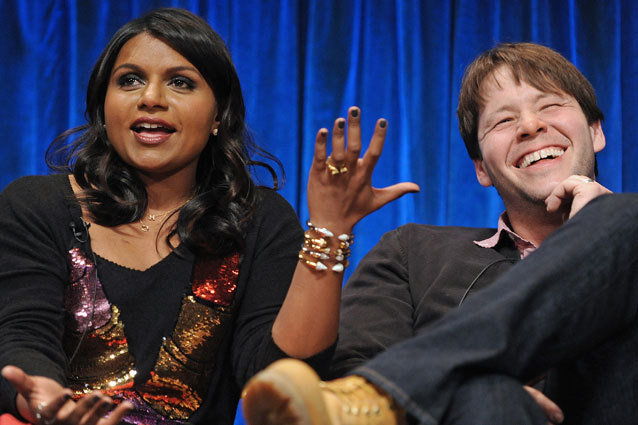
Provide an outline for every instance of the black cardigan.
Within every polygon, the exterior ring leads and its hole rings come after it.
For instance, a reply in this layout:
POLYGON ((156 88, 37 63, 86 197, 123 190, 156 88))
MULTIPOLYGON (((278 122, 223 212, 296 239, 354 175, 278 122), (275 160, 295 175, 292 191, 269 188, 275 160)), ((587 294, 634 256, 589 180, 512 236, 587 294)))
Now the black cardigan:
MULTIPOLYGON (((66 256, 70 248, 79 245, 70 225, 75 222, 78 231, 80 211, 66 175, 22 177, 9 185, 0 196, 0 309, 0 367, 11 364, 21 367, 29 374, 46 376, 65 384, 64 372, 67 356, 62 348, 64 328, 63 292, 70 279, 66 256)), ((235 299, 238 304, 232 323, 232 330, 225 338, 217 355, 214 376, 202 406, 190 419, 190 423, 232 424, 241 388, 250 377, 273 361, 286 355, 272 341, 271 327, 287 292, 296 264, 302 233, 297 217, 288 203, 270 189, 260 189, 258 206, 247 232, 245 249, 242 253, 235 299)), ((125 323, 131 351, 156 353, 159 347, 140 346, 141 342, 134 337, 135 333, 142 335, 150 320, 130 320, 125 323)), ((0 382, 0 411, 15 413, 15 391, 3 378, 0 382)), ((98 271, 103 268, 102 283, 108 296, 109 289, 117 288, 118 298, 125 297, 126 285, 115 285, 108 282, 113 267, 98 259, 98 271)), ((134 296, 157 300, 157 314, 165 313, 162 300, 167 296, 164 290, 149 285, 143 294, 137 292, 134 296)), ((319 369, 330 359, 330 349, 307 360, 319 369)), ((183 286, 190 278, 190 274, 175 284, 183 286)), ((122 318, 135 317, 135 311, 129 310, 122 318)), ((186 253, 185 258, 192 263, 194 255, 186 253)), ((134 273, 153 273, 155 266, 147 271, 134 273)), ((153 345, 162 342, 151 338, 153 345)), ((87 252, 91 246, 81 246, 87 252)))

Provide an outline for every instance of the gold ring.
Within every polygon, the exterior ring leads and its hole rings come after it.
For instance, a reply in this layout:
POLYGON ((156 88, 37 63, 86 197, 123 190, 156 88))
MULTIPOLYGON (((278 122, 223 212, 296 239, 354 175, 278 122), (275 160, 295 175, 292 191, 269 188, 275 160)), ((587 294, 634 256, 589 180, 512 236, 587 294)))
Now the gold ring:
POLYGON ((331 174, 334 175, 346 173, 349 169, 345 166, 337 166, 332 163, 332 159, 331 156, 328 156, 326 163, 328 169, 331 174))

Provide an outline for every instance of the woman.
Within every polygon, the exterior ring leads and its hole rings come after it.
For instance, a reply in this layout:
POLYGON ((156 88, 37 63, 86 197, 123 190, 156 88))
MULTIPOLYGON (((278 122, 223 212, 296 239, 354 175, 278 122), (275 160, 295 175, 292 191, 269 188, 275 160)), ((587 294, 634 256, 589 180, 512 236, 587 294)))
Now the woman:
POLYGON ((160 9, 124 25, 109 42, 93 69, 87 92, 87 125, 63 134, 58 142, 81 133, 67 148, 61 174, 21 178, 7 187, 0 197, 0 297, 4 300, 0 312, 0 364, 2 372, 0 407, 29 422, 46 424, 187 423, 232 424, 240 389, 249 377, 276 359, 287 356, 301 358, 317 368, 326 363, 337 334, 340 287, 353 225, 362 217, 417 186, 406 183, 380 190, 370 187, 371 173, 382 147, 386 122, 379 119, 367 154, 360 159, 359 109, 351 108, 347 121, 338 118, 333 129, 332 157, 326 157, 327 129, 319 130, 309 184, 310 227, 304 238, 292 208, 270 189, 257 188, 248 173, 250 144, 245 132, 243 99, 236 72, 223 41, 202 19, 180 9, 160 9))

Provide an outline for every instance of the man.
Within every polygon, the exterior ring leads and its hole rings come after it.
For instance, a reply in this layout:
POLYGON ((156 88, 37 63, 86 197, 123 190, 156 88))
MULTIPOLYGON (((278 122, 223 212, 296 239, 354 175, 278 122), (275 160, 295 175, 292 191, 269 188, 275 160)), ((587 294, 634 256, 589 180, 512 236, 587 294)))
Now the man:
MULTIPOLYGON (((601 114, 591 85, 573 65, 555 51, 532 43, 503 44, 479 56, 467 69, 461 90, 458 111, 460 129, 481 185, 495 186, 507 207, 496 230, 407 225, 388 233, 362 262, 345 288, 339 341, 334 363, 337 375, 354 368, 354 376, 318 386, 309 370, 295 363, 276 364, 259 375, 247 386, 244 404, 249 424, 276 422, 253 422, 268 399, 266 413, 282 423, 401 423, 407 418, 422 423, 546 423, 548 419, 520 386, 552 368, 547 384, 555 390, 550 394, 564 411, 568 423, 604 423, 603 416, 582 417, 598 404, 591 396, 608 385, 600 358, 618 358, 616 365, 626 364, 626 349, 614 352, 621 344, 611 339, 635 318, 635 298, 614 294, 610 302, 630 302, 629 307, 606 313, 619 315, 597 323, 588 314, 574 324, 567 313, 596 299, 593 294, 613 277, 631 289, 634 276, 615 262, 632 254, 618 243, 599 267, 608 274, 593 273, 594 259, 613 232, 622 243, 636 225, 636 198, 612 196, 594 203, 581 214, 575 214, 593 199, 609 191, 595 182, 595 154, 605 146, 601 114), (506 273, 513 262, 530 254, 567 219, 577 215, 550 238, 549 244, 506 273), (601 328, 590 339, 579 323, 601 328), (593 348, 609 342, 612 347, 603 352, 593 348), (307 421, 283 421, 286 414, 307 421), (468 298, 468 294, 490 284, 489 288, 468 298), (571 288, 585 299, 569 298, 571 288), (587 245, 588 231, 598 244, 587 245), (562 362, 577 359, 575 364, 565 368, 562 362), (462 307, 438 320, 460 303, 462 307), (570 383, 578 388, 564 391, 570 383)), ((563 420, 561 410, 529 388, 553 423, 563 420)))

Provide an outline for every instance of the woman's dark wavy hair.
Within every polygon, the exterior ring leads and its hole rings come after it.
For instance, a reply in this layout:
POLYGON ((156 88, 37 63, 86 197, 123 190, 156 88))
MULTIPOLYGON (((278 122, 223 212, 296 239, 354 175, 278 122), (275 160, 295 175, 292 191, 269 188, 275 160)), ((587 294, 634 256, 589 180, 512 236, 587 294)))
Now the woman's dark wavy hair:
POLYGON ((239 79, 224 41, 203 19, 183 9, 163 8, 151 12, 126 24, 117 31, 103 51, 94 67, 88 84, 85 115, 87 124, 66 131, 56 138, 47 151, 47 162, 53 170, 72 172, 83 192, 80 198, 96 223, 107 226, 115 226, 140 220, 146 210, 148 202, 146 190, 135 169, 122 161, 107 138, 104 126, 104 102, 112 68, 123 45, 138 34, 147 33, 165 42, 183 56, 197 68, 212 89, 218 106, 218 135, 209 137, 208 143, 199 158, 194 196, 179 212, 177 223, 167 238, 178 235, 182 243, 196 252, 219 256, 243 250, 245 227, 255 208, 256 190, 248 168, 256 165, 265 166, 273 176, 276 189, 278 181, 273 169, 265 163, 250 160, 251 153, 256 153, 274 162, 283 170, 279 161, 253 143, 245 125, 245 109, 239 79), (68 144, 67 139, 78 132, 80 136, 68 144))

